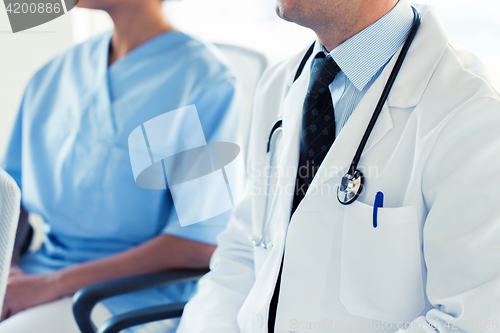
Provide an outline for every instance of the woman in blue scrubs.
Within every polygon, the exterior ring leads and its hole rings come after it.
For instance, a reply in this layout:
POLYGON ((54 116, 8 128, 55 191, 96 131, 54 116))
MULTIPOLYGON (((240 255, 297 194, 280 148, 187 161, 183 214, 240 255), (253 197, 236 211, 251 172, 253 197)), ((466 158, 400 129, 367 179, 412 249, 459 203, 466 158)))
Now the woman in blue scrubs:
MULTIPOLYGON (((42 216, 45 239, 39 251, 14 258, 0 325, 0 332, 36 332, 65 333, 78 332, 71 313, 71 295, 83 287, 108 280, 179 267, 206 267, 215 248, 215 237, 224 227, 230 212, 223 214, 216 219, 181 228, 168 190, 145 190, 135 184, 127 147, 128 135, 141 124, 159 115, 192 104, 196 106, 207 142, 212 141, 235 142, 238 119, 234 112, 235 78, 210 46, 175 29, 163 15, 161 0, 80 0, 78 6, 106 10, 114 21, 115 29, 74 47, 55 58, 38 72, 28 84, 2 167, 16 180, 22 190, 22 204, 25 210, 42 216)), ((94 312, 96 321, 102 321, 111 315, 145 306, 190 299, 194 284, 179 286, 140 292, 108 300, 94 312)), ((144 332, 174 330, 171 321, 143 327, 144 332)))

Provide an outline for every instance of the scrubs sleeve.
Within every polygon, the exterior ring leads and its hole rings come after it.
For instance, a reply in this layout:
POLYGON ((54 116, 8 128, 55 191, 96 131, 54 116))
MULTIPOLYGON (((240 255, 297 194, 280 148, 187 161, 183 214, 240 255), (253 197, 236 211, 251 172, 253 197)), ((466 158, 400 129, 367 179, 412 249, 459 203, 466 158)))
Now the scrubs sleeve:
POLYGON ((22 188, 21 184, 22 180, 21 174, 22 158, 22 133, 23 111, 24 99, 23 99, 12 131, 9 143, 7 147, 6 153, 0 166, 14 179, 20 188, 22 188))
MULTIPOLYGON (((196 106, 207 142, 236 142, 236 138, 238 125, 238 115, 237 104, 235 101, 235 80, 231 78, 220 80, 201 92, 194 100, 192 104, 196 106)), ((172 209, 165 228, 163 229, 162 233, 199 242, 216 245, 216 239, 219 233, 224 230, 231 215, 231 211, 223 213, 208 220, 184 227, 180 226, 179 220, 175 209, 172 209)))

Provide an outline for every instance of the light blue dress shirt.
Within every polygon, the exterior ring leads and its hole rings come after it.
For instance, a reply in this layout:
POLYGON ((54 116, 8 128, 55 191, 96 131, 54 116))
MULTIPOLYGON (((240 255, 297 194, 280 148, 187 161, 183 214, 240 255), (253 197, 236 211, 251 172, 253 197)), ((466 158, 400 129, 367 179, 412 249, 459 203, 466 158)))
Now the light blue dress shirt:
MULTIPOLYGON (((411 29, 414 19, 414 14, 410 4, 407 0, 400 0, 392 10, 383 17, 365 29, 346 41, 329 53, 342 70, 329 87, 333 101, 336 125, 336 136, 337 136, 363 97, 377 79, 389 61, 403 45, 411 29)), ((312 55, 316 55, 320 52, 326 52, 318 39, 312 55)))
MULTIPOLYGON (((27 87, 3 164, 22 189, 22 203, 27 210, 42 216, 46 239, 39 251, 21 257, 21 266, 27 273, 38 274, 47 273, 76 264, 106 257, 132 248, 161 234, 168 234, 200 242, 215 244, 217 234, 225 228, 230 212, 201 223, 181 228, 168 190, 147 190, 135 185, 128 148, 128 136, 136 127, 157 116, 192 104, 196 106, 207 142, 236 142, 237 109, 231 107, 235 94, 235 78, 231 72, 205 44, 176 30, 153 38, 108 67, 108 54, 112 33, 108 32, 70 49, 57 57, 38 72, 27 87)), ((114 314, 139 307, 189 299, 194 285, 187 285, 146 291, 111 299, 105 303, 114 314)))

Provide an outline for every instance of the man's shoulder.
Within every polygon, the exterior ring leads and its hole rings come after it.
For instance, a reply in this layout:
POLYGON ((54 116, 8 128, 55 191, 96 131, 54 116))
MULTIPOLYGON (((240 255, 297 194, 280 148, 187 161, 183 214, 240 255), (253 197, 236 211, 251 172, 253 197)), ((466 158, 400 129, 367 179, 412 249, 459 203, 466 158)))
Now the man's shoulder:
POLYGON ((470 105, 477 101, 484 99, 490 99, 493 101, 500 102, 499 90, 491 74, 491 71, 482 59, 467 49, 453 42, 449 42, 438 64, 430 81, 426 94, 430 96, 440 96, 441 101, 447 101, 448 105, 457 107, 460 106, 470 105))
POLYGON ((499 88, 496 84, 495 80, 492 75, 492 71, 484 61, 474 53, 458 44, 451 41, 448 46, 448 50, 447 60, 456 64, 458 70, 464 78, 470 79, 474 83, 478 84, 478 88, 482 88, 497 95, 498 97, 499 88))
MULTIPOLYGON (((444 133, 457 133, 452 129, 465 128, 473 128, 474 124, 482 124, 483 128, 487 128, 493 124, 500 126, 500 96, 497 89, 490 77, 489 69, 482 60, 471 52, 449 41, 432 75, 418 104, 413 112, 419 115, 412 118, 420 122, 422 130, 440 136, 444 133)), ((445 141, 447 136, 443 136, 445 141)))

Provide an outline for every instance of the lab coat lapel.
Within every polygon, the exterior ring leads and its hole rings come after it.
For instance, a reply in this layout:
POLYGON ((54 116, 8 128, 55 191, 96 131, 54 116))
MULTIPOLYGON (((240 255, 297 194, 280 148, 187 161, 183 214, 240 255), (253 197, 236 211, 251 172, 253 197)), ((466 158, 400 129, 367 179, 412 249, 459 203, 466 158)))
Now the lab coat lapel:
POLYGON ((410 108, 417 105, 420 101, 435 70, 450 40, 439 20, 435 9, 431 8, 427 5, 415 5, 422 14, 422 24, 415 38, 397 79, 394 84, 393 91, 389 96, 388 103, 389 107, 410 108))
MULTIPOLYGON (((279 200, 283 214, 282 226, 287 227, 290 217, 291 202, 294 194, 299 155, 299 144, 302 120, 303 105, 310 77, 311 57, 306 64, 300 77, 292 84, 283 104, 283 150, 278 163, 282 174, 279 180, 278 187, 281 191, 279 200)), ((288 77, 291 83, 294 77, 288 77)))

